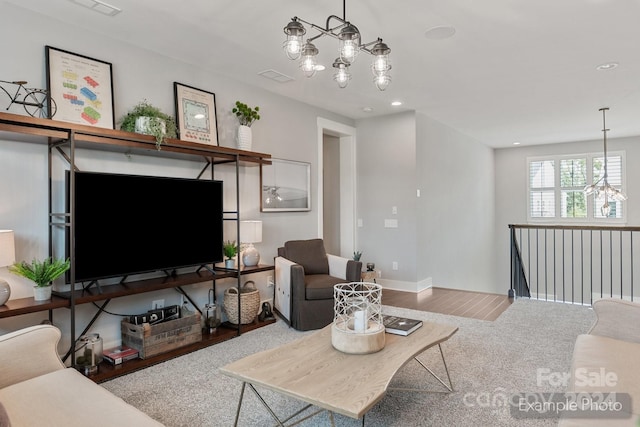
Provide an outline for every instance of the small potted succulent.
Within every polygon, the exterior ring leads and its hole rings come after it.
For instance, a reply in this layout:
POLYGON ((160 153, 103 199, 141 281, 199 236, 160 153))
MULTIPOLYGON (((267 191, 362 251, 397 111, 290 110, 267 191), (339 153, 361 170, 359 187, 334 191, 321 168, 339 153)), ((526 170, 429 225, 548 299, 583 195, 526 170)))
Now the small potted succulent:
POLYGON ((236 101, 235 106, 232 110, 232 113, 238 118, 240 126, 239 125, 237 137, 238 148, 244 150, 250 150, 252 143, 252 136, 251 125, 256 121, 260 119, 259 108, 258 106, 252 108, 245 104, 239 101, 236 101))
POLYGON ((10 272, 28 279, 35 283, 34 290, 34 300, 39 301, 47 300, 51 298, 52 284, 51 282, 59 277, 67 271, 70 267, 70 259, 65 260, 48 258, 42 261, 35 259, 34 258, 30 264, 25 261, 15 263, 8 268, 10 272))
POLYGON ((235 262, 234 258, 237 253, 237 248, 236 241, 227 240, 223 244, 223 252, 227 259, 225 261, 225 268, 232 269, 235 267, 235 262))
POLYGON ((120 129, 126 131, 152 135, 156 138, 156 147, 159 151, 165 138, 177 138, 177 126, 174 118, 164 113, 159 108, 152 106, 148 101, 144 100, 133 107, 122 119, 120 129))

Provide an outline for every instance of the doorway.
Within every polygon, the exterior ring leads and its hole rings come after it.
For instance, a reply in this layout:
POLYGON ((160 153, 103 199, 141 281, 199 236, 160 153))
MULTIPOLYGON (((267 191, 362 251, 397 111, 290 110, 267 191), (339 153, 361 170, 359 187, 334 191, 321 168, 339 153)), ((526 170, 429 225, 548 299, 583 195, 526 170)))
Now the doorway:
POLYGON ((328 252, 351 259, 356 246, 356 235, 355 231, 356 221, 356 131, 353 127, 318 117, 318 175, 317 179, 318 187, 318 224, 319 236, 327 240, 325 245, 328 252))

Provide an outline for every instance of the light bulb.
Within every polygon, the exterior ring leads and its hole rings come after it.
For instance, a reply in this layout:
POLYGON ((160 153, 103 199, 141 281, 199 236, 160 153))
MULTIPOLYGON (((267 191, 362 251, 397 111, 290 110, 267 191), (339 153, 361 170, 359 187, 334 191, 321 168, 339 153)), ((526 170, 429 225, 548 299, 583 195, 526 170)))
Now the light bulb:
POLYGON ((302 42, 301 37, 293 36, 288 36, 283 46, 288 58, 292 60, 296 60, 300 57, 301 49, 302 42))
POLYGON ((355 61, 360 49, 360 34, 357 28, 348 23, 340 32, 338 36, 339 40, 340 57, 343 62, 348 63, 355 61))
POLYGON ((385 74, 381 74, 374 77, 374 82, 376 86, 380 91, 384 91, 387 87, 391 81, 391 77, 389 75, 385 74))
POLYGON ((604 217, 609 217, 610 211, 611 209, 609 204, 606 200, 605 202, 601 208, 601 212, 604 217))
POLYGON ((388 55, 377 55, 374 59, 372 66, 372 71, 374 75, 384 74, 391 69, 391 66, 388 59, 388 55))
POLYGON ((288 58, 292 60, 295 60, 299 58, 301 53, 303 36, 306 32, 306 30, 303 25, 294 18, 285 28, 284 26, 284 31, 287 36, 287 40, 283 43, 283 47, 288 58))
POLYGON ((310 78, 314 76, 317 70, 316 63, 316 57, 318 53, 318 49, 311 43, 307 42, 302 49, 302 60, 300 66, 306 77, 310 78))
POLYGON ((341 47, 340 54, 341 59, 346 62, 350 63, 354 61, 357 55, 358 51, 358 47, 355 42, 351 40, 348 40, 343 42, 341 47))
POLYGON ((339 87, 341 88, 345 88, 348 84, 348 83, 351 78, 351 76, 346 68, 342 68, 338 70, 334 76, 334 80, 337 82, 339 87))

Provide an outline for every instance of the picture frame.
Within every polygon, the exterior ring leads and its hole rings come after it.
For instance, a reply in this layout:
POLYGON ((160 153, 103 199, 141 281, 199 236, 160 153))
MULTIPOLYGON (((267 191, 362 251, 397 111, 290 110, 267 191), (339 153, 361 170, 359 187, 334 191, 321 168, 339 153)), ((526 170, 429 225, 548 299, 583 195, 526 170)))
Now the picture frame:
POLYGON ((47 86, 50 96, 57 104, 56 120, 109 129, 115 129, 115 121, 113 87, 112 64, 107 62, 50 46, 45 46, 47 86))
POLYGON ((311 205, 310 183, 311 171, 311 163, 282 159, 271 158, 271 165, 261 165, 261 175, 260 179, 261 197, 261 202, 260 206, 262 212, 311 211, 311 205))
POLYGON ((174 87, 176 119, 179 137, 181 140, 211 145, 219 145, 218 136, 216 107, 215 102, 215 94, 207 91, 183 84, 178 82, 174 82, 174 87))

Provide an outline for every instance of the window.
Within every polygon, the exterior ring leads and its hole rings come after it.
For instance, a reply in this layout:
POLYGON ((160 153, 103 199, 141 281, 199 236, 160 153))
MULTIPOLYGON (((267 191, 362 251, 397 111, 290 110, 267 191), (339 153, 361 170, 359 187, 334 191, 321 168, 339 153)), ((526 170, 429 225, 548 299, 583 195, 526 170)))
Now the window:
MULTIPOLYGON (((565 156, 550 156, 542 158, 531 158, 527 161, 529 169, 528 189, 529 197, 528 216, 531 221, 546 220, 557 220, 565 222, 581 222, 606 219, 624 221, 622 201, 607 200, 611 208, 607 218, 602 213, 601 208, 605 201, 603 193, 598 197, 586 197, 583 191, 586 185, 596 182, 604 175, 604 156, 595 154, 565 156)), ((610 153, 607 157, 607 179, 610 185, 623 191, 624 185, 624 152, 610 153)))

